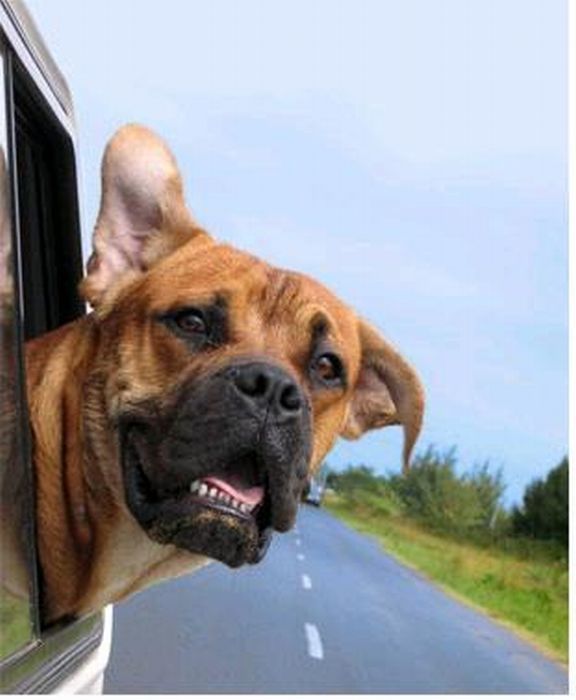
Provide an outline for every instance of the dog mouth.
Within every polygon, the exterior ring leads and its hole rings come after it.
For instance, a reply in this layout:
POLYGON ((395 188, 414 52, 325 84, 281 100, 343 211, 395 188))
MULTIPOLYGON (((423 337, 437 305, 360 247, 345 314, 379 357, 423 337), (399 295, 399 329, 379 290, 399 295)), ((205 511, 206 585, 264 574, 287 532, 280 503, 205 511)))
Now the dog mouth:
POLYGON ((271 489, 264 468, 255 452, 249 452, 230 460, 223 469, 206 469, 204 474, 195 474, 184 482, 181 478, 169 478, 169 469, 159 470, 138 432, 129 430, 123 440, 123 468, 126 500, 129 509, 151 539, 162 544, 173 544, 180 548, 218 560, 234 568, 246 563, 254 564, 264 559, 273 535, 271 489), (148 476, 159 472, 162 478, 148 476))

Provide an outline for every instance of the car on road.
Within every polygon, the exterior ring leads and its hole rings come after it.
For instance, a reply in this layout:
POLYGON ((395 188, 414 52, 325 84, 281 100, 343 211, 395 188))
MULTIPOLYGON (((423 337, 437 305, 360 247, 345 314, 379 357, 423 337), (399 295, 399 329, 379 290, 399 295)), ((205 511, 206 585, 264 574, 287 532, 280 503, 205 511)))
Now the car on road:
POLYGON ((318 478, 312 477, 309 482, 305 495, 305 502, 318 507, 321 505, 325 490, 325 483, 318 478))

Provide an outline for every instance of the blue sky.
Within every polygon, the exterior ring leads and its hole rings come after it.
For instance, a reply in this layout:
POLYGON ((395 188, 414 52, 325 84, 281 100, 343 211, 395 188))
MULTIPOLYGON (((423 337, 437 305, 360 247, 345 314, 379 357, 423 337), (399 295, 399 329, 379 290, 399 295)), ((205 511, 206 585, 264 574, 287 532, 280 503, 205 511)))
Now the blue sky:
MULTIPOLYGON (((135 120, 155 128, 172 146, 185 177, 189 204, 198 219, 213 233, 280 266, 300 270, 318 278, 378 326, 418 368, 427 389, 428 410, 420 447, 456 445, 462 470, 485 460, 504 470, 508 503, 520 500, 525 484, 554 466, 568 450, 567 167, 567 3, 562 0, 297 0, 270 3, 263 0, 167 0, 162 3, 145 0, 26 0, 73 91, 77 113, 86 237, 95 221, 99 195, 99 163, 106 140, 123 123, 135 120)), ((366 462, 380 471, 399 468, 401 434, 392 429, 371 434, 355 444, 341 441, 328 458, 333 465, 366 462)))

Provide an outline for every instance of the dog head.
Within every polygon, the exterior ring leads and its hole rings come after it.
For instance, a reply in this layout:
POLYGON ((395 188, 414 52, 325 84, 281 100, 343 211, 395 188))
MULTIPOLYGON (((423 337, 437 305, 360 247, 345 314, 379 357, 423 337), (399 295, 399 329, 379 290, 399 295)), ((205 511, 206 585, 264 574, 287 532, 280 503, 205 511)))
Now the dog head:
POLYGON ((396 424, 403 425, 405 440, 403 458, 405 467, 420 429, 423 411, 423 392, 415 371, 386 340, 322 285, 304 275, 272 267, 261 260, 215 240, 195 223, 186 207, 181 179, 172 154, 154 134, 134 124, 121 129, 108 144, 103 163, 103 194, 83 294, 95 309, 94 318, 102 349, 87 386, 87 432, 105 481, 118 482, 123 504, 151 539, 220 560, 233 567, 262 558, 272 530, 287 531, 293 524, 304 483, 338 437, 357 438, 368 430, 396 424))

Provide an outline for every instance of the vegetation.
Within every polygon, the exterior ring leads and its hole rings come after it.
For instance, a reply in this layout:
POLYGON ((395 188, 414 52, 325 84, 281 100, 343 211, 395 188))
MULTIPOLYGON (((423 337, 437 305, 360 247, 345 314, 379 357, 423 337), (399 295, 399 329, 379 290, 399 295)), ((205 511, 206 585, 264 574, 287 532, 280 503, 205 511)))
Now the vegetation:
POLYGON ((328 508, 355 528, 376 536, 387 550, 404 562, 418 569, 443 586, 501 620, 510 624, 562 660, 567 660, 568 630, 568 558, 567 541, 568 495, 568 459, 564 460, 543 479, 532 483, 526 490, 522 507, 508 513, 501 503, 505 487, 501 470, 492 470, 487 462, 459 475, 454 448, 443 453, 431 447, 415 459, 410 472, 405 475, 378 475, 366 465, 348 467, 344 472, 331 472, 327 478, 331 493, 326 502, 328 508))
POLYGON ((524 495, 522 508, 514 510, 512 516, 513 529, 516 533, 547 540, 556 540, 567 546, 568 542, 568 458, 564 459, 555 469, 550 471, 546 478, 533 481, 527 488, 524 495))
POLYGON ((461 534, 480 529, 488 529, 494 525, 499 515, 499 503, 504 490, 501 470, 491 475, 488 462, 481 466, 476 466, 468 473, 458 477, 455 470, 456 460, 454 448, 443 454, 437 452, 432 446, 422 455, 416 457, 412 469, 403 477, 391 477, 387 480, 401 498, 405 506, 405 513, 423 524, 436 531, 461 534))
POLYGON ((0 658, 5 659, 8 655, 17 651, 27 642, 31 640, 31 635, 29 601, 25 599, 18 599, 12 596, 7 590, 0 588, 0 658))

